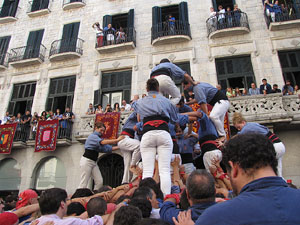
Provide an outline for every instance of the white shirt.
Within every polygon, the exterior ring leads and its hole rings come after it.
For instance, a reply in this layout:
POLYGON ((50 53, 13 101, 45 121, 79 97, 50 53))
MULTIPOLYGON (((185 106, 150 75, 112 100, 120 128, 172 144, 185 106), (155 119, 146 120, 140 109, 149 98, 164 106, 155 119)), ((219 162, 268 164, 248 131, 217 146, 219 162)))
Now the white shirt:
POLYGON ((130 111, 131 107, 131 105, 129 104, 124 105, 126 106, 122 105, 121 108, 125 108, 125 111, 130 111))
POLYGON ((224 19, 225 17, 225 9, 223 9, 218 12, 219 14, 219 15, 218 19, 221 20, 219 19, 224 19))
POLYGON ((45 215, 37 219, 36 221, 40 221, 38 223, 38 225, 42 225, 46 223, 47 222, 54 222, 54 225, 103 225, 103 221, 101 216, 95 216, 91 218, 85 220, 78 218, 71 217, 64 219, 62 219, 55 214, 50 214, 52 215, 45 215))

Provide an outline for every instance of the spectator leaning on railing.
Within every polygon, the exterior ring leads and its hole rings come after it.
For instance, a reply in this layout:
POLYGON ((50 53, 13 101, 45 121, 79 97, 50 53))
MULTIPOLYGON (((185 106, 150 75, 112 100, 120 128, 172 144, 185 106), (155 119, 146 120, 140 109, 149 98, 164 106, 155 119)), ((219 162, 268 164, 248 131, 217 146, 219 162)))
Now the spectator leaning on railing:
POLYGON ((249 94, 252 95, 259 95, 260 94, 260 90, 258 87, 257 89, 255 83, 251 83, 251 88, 249 88, 249 94))
POLYGON ((283 86, 282 91, 283 95, 293 95, 294 90, 291 84, 290 80, 286 80, 286 84, 283 86))
POLYGON ((272 89, 271 85, 266 82, 268 81, 264 78, 263 80, 262 78, 262 84, 260 86, 260 94, 266 94, 264 93, 269 94, 270 94, 272 89))

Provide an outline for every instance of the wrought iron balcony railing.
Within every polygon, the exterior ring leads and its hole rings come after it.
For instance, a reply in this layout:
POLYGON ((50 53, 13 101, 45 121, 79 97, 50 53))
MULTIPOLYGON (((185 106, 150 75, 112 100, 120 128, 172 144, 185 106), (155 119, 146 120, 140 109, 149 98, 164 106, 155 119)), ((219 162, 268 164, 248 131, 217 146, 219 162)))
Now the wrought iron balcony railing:
POLYGON ((264 13, 264 14, 267 25, 269 27, 271 23, 276 22, 283 22, 295 20, 300 19, 300 9, 297 9, 297 10, 291 5, 292 6, 285 7, 281 7, 279 12, 275 13, 276 12, 270 12, 267 8, 264 13))
POLYGON ((190 25, 189 23, 181 21, 176 21, 174 22, 165 22, 159 23, 152 27, 151 30, 151 43, 156 39, 161 37, 178 35, 182 35, 189 36, 191 39, 190 25))
POLYGON ((8 67, 8 65, 10 54, 8 53, 3 53, 5 54, 0 54, 0 66, 8 67))
POLYGON ((246 13, 239 11, 230 11, 232 12, 220 13, 216 13, 218 14, 207 19, 206 24, 207 28, 208 36, 213 32, 229 28, 244 27, 250 29, 249 26, 248 18, 246 13))
POLYGON ((136 32, 134 28, 124 28, 122 29, 121 29, 113 31, 103 31, 103 36, 97 36, 96 34, 96 48, 97 48, 110 45, 115 45, 124 43, 133 42, 135 46, 136 42, 136 32))
POLYGON ((37 0, 35 1, 29 1, 28 10, 27 8, 27 13, 34 12, 45 9, 49 9, 49 0, 41 0, 37 1, 37 0))
POLYGON ((44 61, 46 51, 46 47, 42 44, 38 45, 40 46, 25 46, 17 48, 11 49, 11 54, 9 60, 9 62, 14 62, 22 60, 30 59, 34 58, 38 58, 44 61))
POLYGON ((63 0, 63 6, 69 4, 76 2, 86 3, 85 2, 85 0, 63 0))
POLYGON ((61 53, 72 52, 78 53, 78 54, 82 55, 83 53, 83 40, 79 38, 73 38, 71 39, 62 39, 52 42, 50 52, 50 56, 61 53))

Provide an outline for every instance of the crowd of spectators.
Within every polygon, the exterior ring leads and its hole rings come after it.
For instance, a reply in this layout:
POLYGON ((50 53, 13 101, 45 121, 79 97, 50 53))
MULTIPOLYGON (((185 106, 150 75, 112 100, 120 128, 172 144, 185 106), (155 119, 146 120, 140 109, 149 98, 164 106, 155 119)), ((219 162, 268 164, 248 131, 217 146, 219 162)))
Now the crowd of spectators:
POLYGON ((265 220, 270 224, 299 224, 300 220, 297 214, 299 207, 300 193, 294 185, 287 183, 280 177, 276 177, 277 160, 273 145, 266 137, 256 134, 246 134, 231 138, 223 147, 223 159, 220 166, 219 160, 213 160, 209 168, 210 171, 198 169, 191 172, 186 171, 179 157, 175 156, 171 162, 172 172, 172 183, 171 194, 164 196, 160 188, 158 163, 156 162, 153 177, 142 179, 142 166, 131 167, 134 176, 130 183, 126 183, 114 188, 105 185, 96 190, 91 190, 87 188, 80 188, 71 194, 60 188, 52 188, 41 191, 30 189, 21 192, 19 196, 9 195, 0 199, 0 225, 26 224, 39 225, 56 225, 60 224, 71 225, 145 225, 163 225, 172 224, 179 225, 202 224, 225 224, 265 224, 265 220), (275 213, 261 213, 266 211, 275 213))
POLYGON ((279 5, 279 1, 277 0, 263 0, 264 6, 265 15, 266 15, 270 22, 279 22, 286 21, 292 19, 296 19, 295 14, 295 10, 294 10, 292 5, 287 5, 283 4, 283 3, 279 5))
POLYGON ((221 85, 218 84, 216 87, 224 93, 229 98, 237 97, 241 96, 260 95, 264 95, 277 93, 281 93, 284 95, 299 95, 300 93, 299 87, 300 86, 296 85, 293 87, 290 81, 291 80, 286 80, 285 86, 284 84, 282 88, 283 89, 279 89, 277 84, 273 84, 273 88, 269 83, 268 84, 266 79, 262 79, 262 83, 258 89, 258 86, 257 88, 255 83, 251 83, 251 88, 247 89, 245 88, 241 89, 237 86, 234 90, 232 87, 228 87, 226 90, 222 89, 221 85))
POLYGON ((26 110, 25 114, 21 116, 21 113, 17 113, 17 116, 11 114, 7 110, 6 114, 0 124, 10 124, 17 123, 15 138, 19 140, 26 141, 30 138, 34 139, 36 134, 37 129, 37 125, 39 121, 53 120, 55 119, 59 120, 59 132, 58 137, 65 136, 69 137, 71 135, 71 131, 72 125, 75 119, 75 116, 73 112, 71 112, 69 107, 66 107, 64 114, 60 112, 60 109, 56 109, 56 112, 50 111, 43 111, 40 115, 36 112, 32 115, 30 111, 26 110))

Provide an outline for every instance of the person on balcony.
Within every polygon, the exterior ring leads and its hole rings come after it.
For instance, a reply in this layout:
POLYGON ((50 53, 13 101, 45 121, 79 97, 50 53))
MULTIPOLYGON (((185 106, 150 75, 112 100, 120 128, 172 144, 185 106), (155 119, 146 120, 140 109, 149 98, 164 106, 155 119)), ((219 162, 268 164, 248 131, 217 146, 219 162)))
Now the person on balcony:
POLYGON ((294 87, 294 94, 296 95, 300 95, 300 92, 299 87, 300 86, 296 85, 294 87))
POLYGON ((114 44, 115 36, 114 38, 115 32, 115 30, 110 23, 109 25, 108 23, 107 27, 104 28, 104 32, 106 36, 107 45, 110 45, 114 44))
POLYGON ((218 8, 219 12, 218 10, 218 17, 219 29, 223 29, 227 27, 224 27, 225 19, 225 8, 224 10, 222 5, 219 5, 218 8))
POLYGON ((122 100, 122 104, 121 108, 124 108, 125 111, 130 111, 131 107, 131 105, 129 104, 127 104, 126 100, 122 100))
POLYGON ((266 4, 267 9, 269 10, 272 21, 273 22, 278 22, 280 21, 280 17, 279 19, 281 13, 282 13, 280 6, 278 4, 278 0, 276 0, 274 4, 269 3, 269 0, 266 0, 265 4, 266 4))
POLYGON ((273 89, 272 87, 271 93, 281 93, 281 90, 279 89, 277 84, 273 84, 273 89))
POLYGON ((114 105, 113 112, 120 112, 121 110, 120 111, 120 106, 118 102, 117 101, 114 105))
POLYGON ((260 86, 260 94, 264 94, 264 91, 266 91, 266 94, 270 94, 272 89, 271 85, 267 83, 267 79, 263 78, 265 79, 262 79, 262 84, 260 86))
POLYGON ((156 79, 159 83, 159 90, 161 93, 170 95, 172 97, 171 102, 172 102, 175 107, 181 99, 181 95, 180 91, 173 81, 174 78, 178 78, 182 80, 185 79, 192 83, 194 85, 196 84, 188 74, 179 67, 172 63, 167 59, 162 59, 159 65, 155 66, 152 70, 150 76, 150 78, 156 78, 156 79))
POLYGON ((117 44, 122 43, 124 43, 126 39, 126 35, 122 27, 120 27, 119 31, 116 32, 116 37, 117 35, 116 40, 117 44))
POLYGON ((30 124, 32 117, 32 116, 29 110, 28 109, 25 113, 25 115, 23 115, 21 121, 21 125, 22 123, 24 127, 25 137, 25 141, 27 141, 29 137, 30 131, 30 124))
POLYGON ((283 95, 293 95, 294 90, 292 85, 291 84, 290 80, 286 80, 286 84, 283 86, 282 91, 283 95))
POLYGON ((75 116, 73 112, 71 112, 69 107, 66 107, 65 112, 63 115, 63 119, 61 123, 60 139, 61 138, 71 138, 71 132, 73 123, 75 119, 75 116))
POLYGON ((252 95, 259 95, 260 93, 260 89, 256 87, 256 84, 255 83, 251 83, 251 88, 249 88, 249 94, 252 95))
POLYGON ((238 7, 238 4, 236 4, 234 5, 233 14, 234 18, 233 22, 235 27, 239 27, 241 25, 240 23, 241 15, 241 11, 238 7))
POLYGON ((110 152, 120 149, 116 146, 112 147, 111 144, 116 144, 120 141, 124 139, 124 136, 120 136, 116 139, 103 139, 101 136, 105 133, 106 127, 102 122, 95 122, 95 131, 89 135, 85 143, 85 151, 80 161, 81 177, 80 183, 78 188, 87 188, 88 186, 89 179, 92 177, 95 183, 94 189, 98 190, 103 184, 103 179, 97 163, 98 156, 100 152, 103 153, 112 153, 110 152))
POLYGON ((233 14, 230 7, 227 7, 226 10, 226 17, 227 27, 229 28, 233 26, 233 19, 232 14, 233 14))
POLYGON ((6 122, 10 120, 9 112, 7 111, 2 121, 2 124, 6 124, 6 122))
POLYGON ((175 17, 172 16, 172 14, 169 14, 168 17, 168 21, 169 33, 170 35, 174 35, 175 33, 175 17))
POLYGON ((99 103, 96 107, 95 115, 96 114, 103 113, 103 110, 101 105, 99 103))
POLYGON ((216 18, 217 13, 215 11, 213 7, 210 7, 209 23, 213 28, 212 32, 213 31, 215 31, 217 27, 217 16, 216 18))
POLYGON ((195 99, 189 102, 189 104, 198 103, 202 111, 208 116, 208 109, 207 104, 209 104, 213 107, 209 117, 213 122, 215 126, 218 133, 219 139, 220 141, 224 141, 226 137, 226 133, 224 129, 224 119, 227 112, 230 106, 230 103, 226 95, 225 95, 220 91, 218 89, 207 83, 201 82, 194 86, 192 86, 192 83, 185 80, 183 81, 184 90, 193 91, 195 95, 195 99))
POLYGON ((99 22, 97 22, 93 24, 92 27, 95 31, 96 33, 97 43, 97 47, 101 47, 103 44, 103 29, 101 29, 99 22))
POLYGON ((273 143, 276 154, 276 157, 278 161, 278 168, 277 166, 278 176, 282 176, 282 158, 285 152, 285 147, 284 145, 278 137, 266 127, 258 123, 251 122, 247 122, 245 118, 243 117, 241 113, 239 113, 235 112, 232 119, 233 124, 239 132, 239 134, 251 134, 249 133, 261 134, 265 136, 273 143))
POLYGON ((229 98, 232 98, 236 96, 235 94, 235 90, 232 89, 232 87, 228 87, 226 92, 226 96, 229 98))
POLYGON ((86 115, 90 115, 95 114, 95 110, 92 103, 90 103, 86 113, 86 115))

